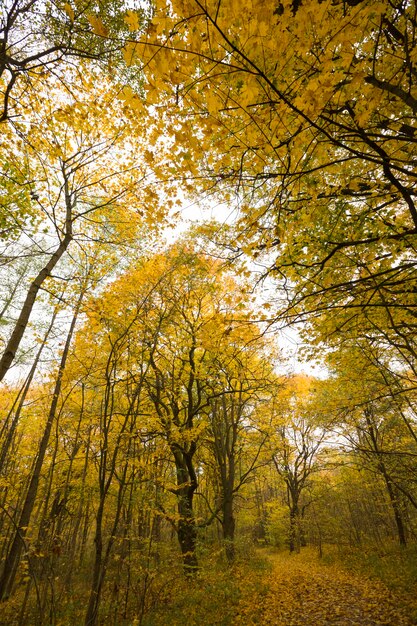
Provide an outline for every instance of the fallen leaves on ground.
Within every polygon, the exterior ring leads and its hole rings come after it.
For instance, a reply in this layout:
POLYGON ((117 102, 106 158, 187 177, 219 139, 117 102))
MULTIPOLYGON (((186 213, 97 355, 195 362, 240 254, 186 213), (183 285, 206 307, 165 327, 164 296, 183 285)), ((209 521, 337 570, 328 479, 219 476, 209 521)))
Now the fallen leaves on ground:
POLYGON ((314 560, 309 560, 303 555, 292 555, 278 554, 270 557, 273 563, 273 567, 267 581, 268 589, 266 593, 254 598, 245 597, 238 606, 238 612, 233 621, 233 626, 250 626, 255 624, 265 626, 407 626, 413 624, 394 596, 381 582, 357 576, 348 572, 337 566, 325 566, 314 560))

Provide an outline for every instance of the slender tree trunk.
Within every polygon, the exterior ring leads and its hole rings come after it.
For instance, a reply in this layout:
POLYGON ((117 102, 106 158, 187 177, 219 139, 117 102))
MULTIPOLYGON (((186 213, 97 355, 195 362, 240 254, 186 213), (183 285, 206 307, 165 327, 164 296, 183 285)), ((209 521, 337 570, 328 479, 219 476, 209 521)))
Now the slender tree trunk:
POLYGON ((85 622, 86 626, 92 626, 97 623, 98 611, 99 608, 102 584, 104 578, 103 557, 103 546, 102 527, 104 508, 104 499, 102 499, 99 505, 96 517, 96 531, 94 540, 95 546, 95 556, 90 595, 85 622))
MULTIPOLYGON (((89 456, 91 436, 91 428, 89 428, 86 445, 86 449, 82 473, 78 507, 73 528, 69 539, 68 550, 68 558, 69 566, 66 581, 66 587, 69 588, 71 586, 75 560, 76 558, 78 544, 80 544, 79 553, 79 558, 78 562, 81 566, 84 552, 85 541, 84 540, 84 534, 83 534, 80 542, 79 537, 81 526, 83 519, 83 514, 86 498, 86 482, 89 463, 89 456)), ((85 527, 87 526, 88 518, 88 501, 87 503, 87 509, 84 513, 85 521, 85 527)))
POLYGON ((236 446, 239 432, 238 425, 242 415, 242 398, 240 389, 237 402, 233 395, 227 397, 225 393, 220 400, 214 400, 212 404, 212 413, 213 451, 219 469, 221 493, 220 498, 222 520, 221 518, 222 535, 227 559, 230 565, 235 560, 235 521, 233 511, 237 453, 236 446))
POLYGON ((64 237, 56 250, 47 263, 38 274, 32 282, 30 286, 24 303, 14 329, 0 360, 0 382, 8 371, 14 359, 25 331, 39 291, 44 281, 51 273, 67 249, 72 239, 71 228, 64 237))
MULTIPOLYGON (((17 398, 15 402, 19 401, 14 415, 1 448, 0 457, 0 473, 1 473, 5 464, 9 451, 20 417, 22 410, 34 376, 41 356, 44 349, 50 333, 54 325, 58 313, 59 307, 56 307, 54 311, 48 328, 45 333, 44 337, 36 355, 33 363, 21 392, 20 398, 17 398)), ((14 406, 11 411, 11 414, 14 409, 14 406)), ((12 416, 9 414, 9 419, 12 416)))
POLYGON ((380 470, 383 476, 385 482, 391 505, 394 516, 397 532, 399 543, 402 546, 406 546, 407 544, 405 527, 399 506, 398 505, 398 501, 395 494, 393 485, 389 475, 387 472, 384 464, 381 465, 380 470))
POLYGON ((92 582, 89 601, 85 621, 85 626, 96 626, 101 599, 103 585, 105 581, 107 569, 111 552, 117 534, 122 508, 123 499, 126 489, 126 479, 128 464, 126 461, 119 484, 117 503, 112 526, 106 547, 104 549, 103 534, 104 507, 108 488, 101 499, 96 519, 96 529, 95 542, 96 550, 92 582))
POLYGON ((67 337, 59 368, 47 421, 40 444, 32 475, 14 536, 9 550, 6 556, 4 567, 0 580, 0 601, 5 600, 10 594, 20 561, 21 554, 25 544, 25 538, 35 503, 41 472, 57 410, 62 384, 63 376, 69 352, 71 342, 84 293, 83 291, 80 295, 73 317, 67 337))
POLYGON ((401 546, 406 546, 407 544, 405 527, 395 492, 394 486, 384 461, 379 441, 378 431, 373 420, 373 415, 371 410, 366 410, 365 408, 364 415, 367 423, 370 441, 372 446, 372 449, 378 460, 377 468, 384 480, 387 490, 394 516, 397 529, 398 539, 401 546))

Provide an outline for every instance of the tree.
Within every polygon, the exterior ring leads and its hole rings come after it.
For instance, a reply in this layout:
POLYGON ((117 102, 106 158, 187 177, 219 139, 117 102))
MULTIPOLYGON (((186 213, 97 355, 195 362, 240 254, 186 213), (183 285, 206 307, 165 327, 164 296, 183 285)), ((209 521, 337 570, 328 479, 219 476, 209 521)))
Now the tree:
MULTIPOLYGON (((145 133, 134 139, 122 115, 123 101, 117 98, 117 90, 107 85, 103 88, 93 86, 92 77, 85 72, 81 86, 72 88, 71 94, 63 93, 61 85, 55 80, 39 85, 39 91, 26 106, 30 123, 30 131, 24 133, 17 122, 13 138, 15 142, 15 155, 6 156, 13 171, 18 171, 20 177, 13 181, 16 189, 22 188, 30 190, 31 210, 35 214, 33 229, 24 212, 20 220, 21 227, 19 239, 14 243, 4 261, 8 268, 26 252, 28 238, 32 239, 39 261, 34 277, 21 281, 27 293, 22 299, 20 311, 7 340, 0 361, 0 380, 4 378, 15 357, 39 293, 53 274, 62 268, 62 262, 74 242, 88 250, 87 241, 98 239, 113 246, 120 242, 126 244, 147 231, 154 220, 161 220, 168 207, 158 206, 153 189, 152 164, 147 163, 144 155, 145 133), (144 208, 149 198, 153 199, 152 213, 144 208)), ((6 172, 5 181, 9 181, 11 174, 6 172)))
POLYGON ((227 330, 233 308, 224 288, 231 282, 219 282, 220 268, 202 256, 195 255, 189 249, 174 249, 171 263, 175 267, 182 266, 181 272, 167 274, 161 285, 154 308, 160 312, 161 323, 157 345, 150 361, 153 377, 148 380, 148 392, 157 416, 156 429, 165 439, 173 457, 176 471, 176 486, 171 488, 177 499, 178 518, 176 528, 186 574, 193 574, 198 566, 196 551, 197 543, 197 526, 194 509, 194 499, 198 486, 198 476, 196 462, 196 453, 203 434, 207 427, 208 413, 216 397, 221 397, 225 390, 214 383, 219 373, 211 350, 218 350, 227 340, 227 330))
POLYGON ((334 378, 327 383, 333 390, 337 388, 337 399, 333 404, 333 412, 336 428, 348 442, 348 446, 360 467, 364 467, 382 480, 394 520, 400 545, 407 545, 407 533, 405 519, 406 502, 415 508, 417 504, 414 486, 416 443, 414 418, 407 410, 407 397, 409 390, 403 395, 398 391, 397 380, 387 375, 387 371, 382 368, 383 358, 378 365, 374 363, 368 347, 358 342, 356 348, 345 349, 331 359, 334 378))
POLYGON ((308 331, 322 337, 365 322, 378 341, 388 341, 410 360, 415 361, 415 243, 417 220, 415 201, 415 110, 414 41, 416 29, 414 3, 392 2, 281 2, 276 5, 255 0, 244 10, 236 3, 188 1, 158 4, 145 40, 138 37, 136 62, 144 67, 148 97, 157 104, 164 123, 171 123, 177 140, 176 155, 178 174, 191 192, 190 177, 211 193, 217 190, 227 200, 234 193, 240 210, 235 239, 240 251, 257 258, 264 256, 265 270, 283 288, 289 302, 271 315, 271 319, 284 313, 290 322, 318 318, 308 331), (189 129, 198 122, 199 136, 189 129))
POLYGON ((235 498, 243 486, 251 479, 258 468, 266 461, 262 456, 262 452, 269 435, 269 430, 264 428, 263 419, 271 398, 270 387, 278 384, 274 370, 279 358, 256 327, 249 327, 235 322, 227 331, 228 344, 224 345, 224 337, 217 337, 217 344, 214 354, 217 376, 213 383, 212 396, 208 418, 208 436, 207 445, 213 457, 218 491, 213 508, 215 514, 219 514, 227 561, 233 563, 235 555, 235 498))
POLYGON ((321 465, 319 456, 326 435, 326 431, 308 406, 309 398, 311 391, 312 380, 301 376, 288 381, 288 387, 275 400, 276 405, 271 421, 271 425, 274 431, 273 440, 272 459, 276 469, 286 485, 287 493, 287 502, 290 520, 289 533, 289 550, 299 552, 302 539, 301 522, 307 502, 302 505, 302 496, 307 492, 314 473, 320 469, 321 465))
MULTIPOLYGON (((209 427, 218 445, 214 447, 221 456, 220 446, 226 442, 213 434, 219 423, 217 419, 222 398, 226 398, 226 406, 231 407, 229 397, 235 396, 235 407, 239 406, 232 425, 224 423, 231 436, 229 442, 231 447, 227 452, 227 492, 222 493, 222 510, 228 509, 223 523, 231 529, 233 495, 253 468, 256 460, 251 462, 236 484, 234 469, 230 471, 238 456, 236 437, 244 427, 245 411, 249 411, 249 402, 265 385, 265 373, 272 367, 255 361, 259 338, 250 327, 250 315, 245 288, 238 288, 233 279, 215 262, 193 250, 189 242, 181 242, 165 253, 142 261, 137 268, 132 268, 96 306, 99 328, 106 323, 112 334, 117 331, 123 339, 122 352, 136 342, 139 361, 135 365, 132 351, 130 368, 137 368, 144 362, 143 384, 146 391, 145 413, 149 415, 143 426, 148 435, 163 441, 170 453, 175 473, 175 482, 165 488, 175 496, 177 512, 171 519, 177 534, 186 573, 191 575, 198 566, 196 552, 198 525, 195 514, 194 501, 198 486, 198 450, 209 427), (244 386, 239 390, 237 375, 244 386), (123 301, 124 313, 119 313, 123 301)), ((224 420, 230 421, 228 408, 224 420)))
MULTIPOLYGON (((31 95, 35 97, 38 80, 52 74, 57 75, 69 86, 67 71, 75 63, 80 60, 89 60, 96 68, 121 62, 121 50, 132 26, 128 24, 125 3, 121 0, 104 0, 84 1, 73 4, 59 0, 46 4, 39 0, 6 0, 3 6, 0 21, 0 90, 1 96, 0 123, 17 116, 16 107, 21 97, 26 97, 28 89, 31 95)), ((143 27, 146 13, 142 6, 140 15, 136 17, 135 25, 137 30, 143 27)))

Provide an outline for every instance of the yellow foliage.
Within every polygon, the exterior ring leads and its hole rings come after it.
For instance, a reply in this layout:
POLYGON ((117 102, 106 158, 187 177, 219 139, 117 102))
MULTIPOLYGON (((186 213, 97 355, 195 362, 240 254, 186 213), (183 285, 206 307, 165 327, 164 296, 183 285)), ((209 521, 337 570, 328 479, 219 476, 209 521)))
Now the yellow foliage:
POLYGON ((140 26, 139 16, 137 12, 136 11, 128 10, 124 19, 125 22, 128 26, 130 31, 133 32, 138 30, 140 26))
POLYGON ((87 18, 91 26, 94 33, 102 37, 106 37, 108 33, 107 29, 100 18, 94 15, 88 15, 87 18))
POLYGON ((71 22, 75 21, 74 20, 75 14, 73 9, 69 3, 65 3, 64 5, 64 9, 68 16, 71 22))

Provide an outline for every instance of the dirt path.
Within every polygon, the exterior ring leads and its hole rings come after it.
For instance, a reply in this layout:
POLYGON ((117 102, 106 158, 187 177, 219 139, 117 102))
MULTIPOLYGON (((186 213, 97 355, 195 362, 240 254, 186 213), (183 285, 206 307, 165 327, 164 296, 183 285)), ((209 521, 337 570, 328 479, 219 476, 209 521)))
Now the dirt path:
POLYGON ((389 590, 381 582, 357 577, 336 566, 323 566, 316 562, 307 562, 303 556, 275 555, 270 557, 272 562, 272 570, 266 581, 267 592, 242 600, 233 622, 234 626, 319 626, 409 626, 413 623, 399 607, 389 590))

